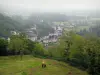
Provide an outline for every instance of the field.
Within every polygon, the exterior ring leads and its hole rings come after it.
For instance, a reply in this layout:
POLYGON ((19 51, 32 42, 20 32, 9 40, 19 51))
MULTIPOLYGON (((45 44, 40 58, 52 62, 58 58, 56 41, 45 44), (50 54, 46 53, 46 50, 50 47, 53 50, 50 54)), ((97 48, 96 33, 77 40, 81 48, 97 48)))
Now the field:
POLYGON ((71 66, 63 62, 55 60, 48 59, 44 59, 47 65, 47 66, 46 68, 42 68, 41 65, 41 63, 43 59, 37 58, 30 56, 24 56, 22 61, 21 59, 20 61, 20 59, 17 55, 16 59, 14 56, 10 56, 8 57, 0 57, 0 75, 70 75, 67 73, 71 72, 71 75, 88 75, 86 72, 71 66))

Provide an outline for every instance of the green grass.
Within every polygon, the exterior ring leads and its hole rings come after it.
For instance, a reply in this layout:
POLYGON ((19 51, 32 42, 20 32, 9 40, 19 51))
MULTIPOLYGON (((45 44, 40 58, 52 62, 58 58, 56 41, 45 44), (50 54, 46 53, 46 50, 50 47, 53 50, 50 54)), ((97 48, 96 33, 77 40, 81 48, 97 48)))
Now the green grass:
POLYGON ((0 57, 0 75, 68 75, 68 72, 72 72, 72 75, 89 75, 84 71, 80 70, 67 64, 63 62, 58 61, 49 59, 44 59, 46 62, 47 66, 46 68, 42 68, 41 65, 41 63, 43 59, 37 58, 30 56, 24 56, 22 62, 18 56, 15 60, 15 57, 14 56, 10 56, 8 57, 0 57))

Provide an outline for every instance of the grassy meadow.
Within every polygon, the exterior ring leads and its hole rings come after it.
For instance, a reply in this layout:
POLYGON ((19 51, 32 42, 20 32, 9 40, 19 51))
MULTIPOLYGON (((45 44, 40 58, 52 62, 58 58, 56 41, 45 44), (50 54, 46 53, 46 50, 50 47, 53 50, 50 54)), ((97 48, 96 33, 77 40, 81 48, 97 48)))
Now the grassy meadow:
POLYGON ((22 61, 21 59, 20 61, 20 57, 18 55, 17 57, 11 56, 3 56, 5 57, 0 57, 0 75, 70 75, 68 74, 69 72, 73 73, 71 75, 88 75, 86 72, 71 66, 63 62, 55 60, 47 59, 36 58, 31 56, 24 56, 22 61), (46 68, 42 68, 41 66, 42 60, 45 60, 45 62, 47 66, 46 68))

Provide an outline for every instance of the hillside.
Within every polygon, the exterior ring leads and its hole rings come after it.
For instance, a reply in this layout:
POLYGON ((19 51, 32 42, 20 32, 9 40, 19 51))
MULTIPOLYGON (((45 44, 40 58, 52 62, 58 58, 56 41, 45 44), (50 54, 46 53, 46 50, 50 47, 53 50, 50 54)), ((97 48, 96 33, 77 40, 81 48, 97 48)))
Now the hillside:
POLYGON ((13 30, 21 30, 21 24, 18 22, 14 20, 10 17, 6 16, 2 14, 0 14, 0 36, 2 37, 6 37, 10 35, 10 31, 13 30))
POLYGON ((21 62, 18 56, 17 59, 14 60, 14 56, 10 56, 8 57, 0 57, 0 75, 68 75, 68 72, 72 72, 72 75, 89 75, 84 71, 82 71, 65 63, 64 62, 48 59, 44 59, 46 61, 47 67, 45 68, 41 68, 41 63, 43 59, 33 57, 28 56, 24 56, 23 60, 21 62))
POLYGON ((36 15, 36 17, 34 16, 29 16, 26 20, 24 17, 16 15, 9 17, 11 16, 6 16, 5 14, 1 14, 0 12, 0 37, 6 37, 10 36, 10 31, 19 31, 23 32, 27 29, 29 29, 35 25, 36 25, 38 33, 38 35, 39 37, 48 35, 50 31, 51 33, 52 31, 52 25, 51 27, 52 23, 52 22, 47 21, 47 19, 50 20, 51 18, 42 17, 45 15, 42 14, 38 19, 37 21, 37 16, 40 14, 36 15), (42 21, 44 22, 41 22, 42 21))

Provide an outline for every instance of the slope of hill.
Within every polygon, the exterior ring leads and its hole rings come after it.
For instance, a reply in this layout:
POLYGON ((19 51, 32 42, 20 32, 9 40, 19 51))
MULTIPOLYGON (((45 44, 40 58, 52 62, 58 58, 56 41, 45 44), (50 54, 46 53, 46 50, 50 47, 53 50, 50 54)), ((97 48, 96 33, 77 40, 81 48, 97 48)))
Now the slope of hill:
POLYGON ((0 75, 70 75, 68 74, 69 72, 73 73, 71 75, 89 75, 84 71, 80 70, 67 64, 63 62, 49 59, 44 59, 47 65, 47 66, 46 68, 42 68, 41 65, 41 63, 43 59, 32 57, 28 56, 24 56, 23 60, 21 62, 19 58, 19 57, 14 60, 14 56, 10 56, 8 57, 0 57, 0 75))
POLYGON ((21 26, 20 23, 14 20, 9 17, 2 14, 0 14, 0 36, 5 37, 6 37, 10 35, 10 31, 13 30, 20 30, 21 27, 19 26, 21 26))

